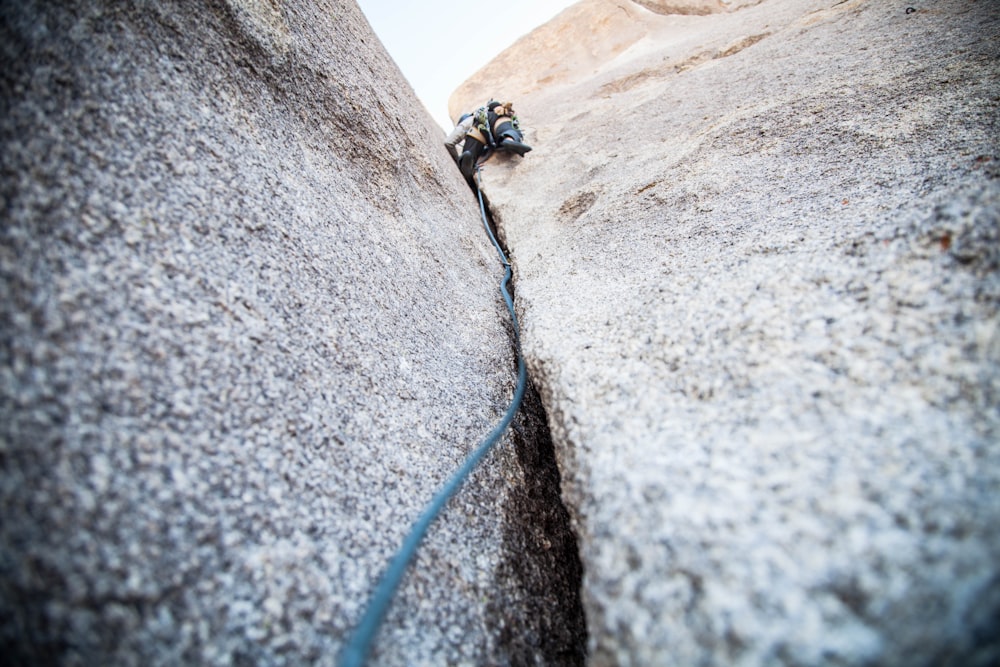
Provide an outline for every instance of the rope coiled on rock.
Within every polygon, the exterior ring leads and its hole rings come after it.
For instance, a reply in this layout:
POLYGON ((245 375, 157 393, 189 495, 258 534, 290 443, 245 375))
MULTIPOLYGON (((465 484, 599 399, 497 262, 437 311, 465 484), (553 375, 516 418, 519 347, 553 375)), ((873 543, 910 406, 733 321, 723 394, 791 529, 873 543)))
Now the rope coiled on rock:
POLYGON ((512 319, 514 338, 517 355, 518 374, 517 385, 510 405, 500 421, 437 493, 414 524, 390 563, 377 586, 359 623, 341 655, 339 667, 361 667, 366 662, 375 638, 408 566, 413 559, 419 546, 431 525, 471 472, 500 439, 516 415, 525 393, 527 381, 526 367, 520 349, 519 328, 512 297, 508 289, 512 274, 511 265, 490 227, 480 186, 480 170, 476 167, 476 188, 484 228, 497 251, 506 271, 499 287, 512 319))

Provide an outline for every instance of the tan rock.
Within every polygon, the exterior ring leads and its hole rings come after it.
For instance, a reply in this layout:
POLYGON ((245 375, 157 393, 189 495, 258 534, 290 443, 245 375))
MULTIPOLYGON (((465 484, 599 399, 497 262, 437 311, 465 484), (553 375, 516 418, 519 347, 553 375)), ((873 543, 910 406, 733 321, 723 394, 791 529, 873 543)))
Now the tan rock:
POLYGON ((455 120, 463 113, 479 106, 491 98, 516 101, 528 94, 544 90, 589 75, 591 71, 623 52, 647 34, 648 14, 629 0, 585 0, 570 7, 550 22, 528 34, 498 56, 453 93, 449 100, 449 113, 455 120))
POLYGON ((660 14, 670 14, 703 15, 726 11, 727 7, 722 0, 634 0, 635 4, 639 5, 653 12, 660 14))
POLYGON ((759 4, 765 0, 634 0, 635 3, 655 13, 662 14, 703 15, 735 10, 759 4))

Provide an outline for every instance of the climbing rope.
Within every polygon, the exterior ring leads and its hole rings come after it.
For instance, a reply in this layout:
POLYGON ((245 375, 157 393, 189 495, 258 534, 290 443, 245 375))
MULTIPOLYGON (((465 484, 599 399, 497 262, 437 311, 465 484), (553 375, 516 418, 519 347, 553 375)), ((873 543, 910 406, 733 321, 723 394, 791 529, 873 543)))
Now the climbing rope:
POLYGON ((503 417, 477 448, 437 493, 414 524, 387 568, 369 601, 368 606, 353 635, 341 654, 340 667, 361 667, 366 661, 377 633, 384 619, 393 598, 407 569, 430 526, 450 499, 461 486, 468 476, 502 436, 515 416, 525 393, 527 379, 526 368, 520 350, 519 329, 512 298, 508 288, 512 275, 511 265, 491 229, 487 217, 480 185, 480 168, 476 167, 476 187, 483 224, 505 267, 505 274, 499 286, 512 319, 515 343, 518 360, 518 380, 512 401, 503 417))

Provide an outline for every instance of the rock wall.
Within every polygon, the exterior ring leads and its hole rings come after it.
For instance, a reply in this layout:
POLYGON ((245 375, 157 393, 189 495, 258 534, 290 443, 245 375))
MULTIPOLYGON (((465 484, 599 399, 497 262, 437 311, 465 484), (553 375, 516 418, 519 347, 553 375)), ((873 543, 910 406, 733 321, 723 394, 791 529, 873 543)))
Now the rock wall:
MULTIPOLYGON (((630 59, 646 45, 659 49, 665 36, 662 29, 675 24, 677 18, 656 18, 651 13, 666 15, 700 15, 734 11, 750 5, 759 4, 760 0, 659 0, 612 2, 605 0, 582 0, 568 8, 555 19, 524 36, 490 62, 457 89, 449 99, 449 113, 453 120, 485 103, 482 95, 523 100, 526 95, 542 96, 562 85, 594 75, 619 58, 630 59)), ((697 37, 694 33, 674 30, 667 38, 674 41, 697 37)))
MULTIPOLYGON (((0 249, 0 591, 0 652, 6 665, 332 664, 382 569, 427 500, 504 413, 512 395, 515 366, 506 310, 497 288, 502 272, 479 220, 477 204, 441 145, 440 134, 351 1, 10 3, 0 6, 0 129, 3 207, 0 249)), ((582 649, 577 553, 558 495, 551 445, 527 413, 432 530, 388 618, 372 660, 376 665, 577 663, 582 649)))
POLYGON ((965 0, 901 3, 854 0, 773 0, 709 16, 656 15, 626 0, 581 2, 511 48, 455 92, 453 112, 492 98, 514 100, 534 152, 487 162, 483 178, 494 214, 512 255, 526 356, 545 405, 581 550, 591 665, 994 665, 1000 658, 1000 415, 1000 245, 1000 19, 994 3, 965 0))

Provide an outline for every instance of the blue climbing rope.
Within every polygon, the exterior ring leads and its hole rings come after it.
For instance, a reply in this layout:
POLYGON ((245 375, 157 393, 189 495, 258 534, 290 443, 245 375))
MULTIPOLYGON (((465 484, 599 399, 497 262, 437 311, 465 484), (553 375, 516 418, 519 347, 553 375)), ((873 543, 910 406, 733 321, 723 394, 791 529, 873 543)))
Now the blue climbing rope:
POLYGON ((406 571, 426 533, 443 508, 473 470, 502 436, 512 421, 519 408, 525 392, 527 380, 526 368, 520 350, 519 329, 512 298, 508 288, 512 275, 511 265, 489 226, 480 185, 480 173, 477 165, 476 174, 476 187, 483 224, 505 267, 505 274, 499 286, 512 319, 517 356, 518 374, 517 384, 512 401, 503 417, 477 448, 437 493, 414 524, 384 573, 369 602, 367 608, 340 658, 340 667, 361 667, 365 664, 378 631, 406 571))

